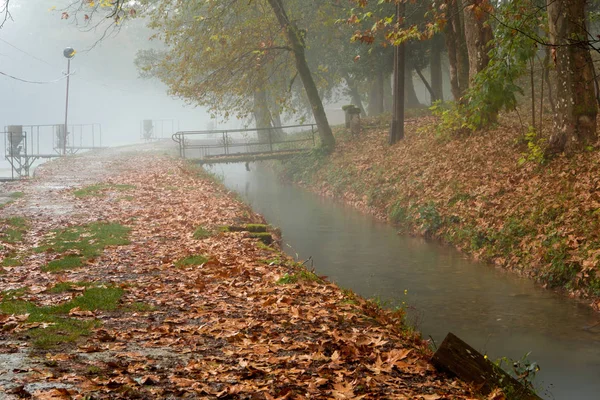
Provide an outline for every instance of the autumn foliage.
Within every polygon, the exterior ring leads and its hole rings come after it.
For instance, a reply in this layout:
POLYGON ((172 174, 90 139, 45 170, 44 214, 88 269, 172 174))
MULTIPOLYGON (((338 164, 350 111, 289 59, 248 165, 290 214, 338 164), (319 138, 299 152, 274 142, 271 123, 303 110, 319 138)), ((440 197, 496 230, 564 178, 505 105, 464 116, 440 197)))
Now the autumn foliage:
POLYGON ((283 173, 290 178, 326 195, 341 198, 359 208, 397 224, 403 232, 434 238, 453 245, 477 258, 533 278, 548 288, 560 289, 572 295, 587 298, 595 308, 600 308, 600 206, 599 187, 600 156, 593 150, 570 157, 563 156, 550 160, 544 159, 541 153, 532 153, 533 143, 529 142, 514 114, 502 117, 499 127, 457 138, 440 135, 436 129, 439 120, 432 117, 412 118, 406 122, 406 140, 390 148, 386 141, 388 127, 375 120, 369 120, 364 135, 357 138, 346 137, 343 130, 338 132, 339 147, 330 159, 304 160, 297 159, 283 166, 283 173))
POLYGON ((81 398, 233 398, 237 399, 348 398, 467 398, 468 391, 462 384, 439 375, 428 362, 429 350, 403 323, 403 312, 386 311, 304 269, 280 252, 276 244, 266 246, 244 229, 225 229, 232 225, 255 229, 263 220, 200 170, 170 157, 113 150, 49 163, 38 170, 39 178, 9 186, 25 194, 2 209, 2 232, 13 229, 10 238, 1 236, 3 272, 0 276, 0 336, 0 360, 12 362, 9 376, 0 371, 0 388, 15 398, 34 395, 38 399, 81 398), (45 273, 42 267, 68 256, 82 257, 81 263, 45 273), (53 342, 41 340, 52 332, 53 342), (19 215, 20 221, 8 220, 19 215))

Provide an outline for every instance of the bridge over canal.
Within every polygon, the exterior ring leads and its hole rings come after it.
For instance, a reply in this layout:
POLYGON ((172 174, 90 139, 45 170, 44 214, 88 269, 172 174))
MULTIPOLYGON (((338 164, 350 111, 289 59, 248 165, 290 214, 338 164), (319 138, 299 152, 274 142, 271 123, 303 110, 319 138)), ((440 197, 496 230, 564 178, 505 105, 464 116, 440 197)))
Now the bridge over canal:
POLYGON ((254 129, 213 130, 199 131, 181 131, 173 134, 172 139, 178 144, 180 156, 191 160, 199 164, 236 163, 288 158, 298 154, 309 152, 316 146, 316 124, 306 124, 304 125, 292 125, 272 128, 254 129))

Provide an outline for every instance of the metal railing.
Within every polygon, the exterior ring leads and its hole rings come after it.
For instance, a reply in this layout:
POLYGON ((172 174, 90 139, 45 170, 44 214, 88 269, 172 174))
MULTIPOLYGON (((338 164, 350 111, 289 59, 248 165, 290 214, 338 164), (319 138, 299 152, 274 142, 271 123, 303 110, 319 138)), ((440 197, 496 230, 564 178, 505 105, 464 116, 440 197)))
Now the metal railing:
POLYGON ((15 179, 28 176, 30 169, 36 160, 60 157, 65 149, 69 155, 82 150, 96 149, 102 147, 102 128, 100 124, 94 123, 92 124, 69 124, 67 128, 66 143, 64 143, 64 124, 19 125, 7 127, 1 132, 5 151, 4 155, 11 167, 11 178, 15 179), (11 128, 20 127, 18 134, 9 132, 11 128))
POLYGON ((170 137, 177 132, 179 128, 179 122, 174 119, 154 119, 152 120, 148 119, 140 122, 140 139, 147 142, 150 141, 159 140, 170 137))
POLYGON ((275 154, 285 152, 309 150, 315 146, 316 140, 315 136, 316 124, 306 124, 304 125, 295 125, 267 128, 195 131, 180 131, 172 135, 172 139, 178 144, 180 157, 185 158, 193 158, 202 159, 221 158, 225 159, 229 156, 246 156, 275 154))

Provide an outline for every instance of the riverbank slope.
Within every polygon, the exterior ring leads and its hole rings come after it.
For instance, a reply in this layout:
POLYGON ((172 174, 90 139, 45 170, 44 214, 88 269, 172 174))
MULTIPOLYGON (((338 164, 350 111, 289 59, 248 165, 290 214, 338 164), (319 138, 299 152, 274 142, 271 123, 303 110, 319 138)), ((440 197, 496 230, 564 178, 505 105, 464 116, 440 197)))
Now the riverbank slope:
POLYGON ((17 194, 0 211, 0 391, 8 398, 223 398, 242 399, 305 398, 472 398, 467 386, 437 373, 429 362, 428 345, 403 324, 403 311, 387 311, 316 276, 283 254, 264 229, 264 220, 200 170, 162 154, 164 150, 147 144, 135 152, 125 148, 100 151, 58 160, 39 167, 36 179, 4 185, 4 189, 17 194))
POLYGON ((327 156, 316 151, 309 157, 299 157, 281 164, 280 171, 285 178, 304 185, 321 194, 338 198, 380 218, 397 224, 402 231, 441 240, 479 259, 533 278, 548 288, 560 289, 572 296, 584 298, 596 309, 600 309, 600 153, 595 149, 569 158, 561 156, 551 160, 527 160, 532 153, 519 125, 510 116, 502 118, 499 126, 491 130, 461 137, 441 137, 436 132, 436 119, 432 117, 413 118, 406 121, 406 139, 393 146, 388 145, 387 119, 365 119, 361 136, 353 137, 344 128, 337 131, 338 144, 333 154, 327 156))

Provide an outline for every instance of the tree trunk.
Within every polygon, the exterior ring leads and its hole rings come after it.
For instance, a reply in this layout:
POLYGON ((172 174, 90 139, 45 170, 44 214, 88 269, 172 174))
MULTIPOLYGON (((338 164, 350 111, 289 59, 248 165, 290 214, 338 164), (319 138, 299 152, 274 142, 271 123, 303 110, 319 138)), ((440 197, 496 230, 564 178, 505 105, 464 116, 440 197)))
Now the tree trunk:
POLYGON ((257 129, 271 128, 271 122, 272 118, 268 106, 267 96, 265 90, 256 90, 254 93, 254 109, 253 111, 255 119, 255 124, 257 129))
POLYGON ((335 140, 330 126, 320 97, 305 56, 305 45, 302 32, 297 28, 296 24, 290 21, 285 11, 282 0, 269 0, 269 3, 280 25, 284 30, 290 46, 295 58, 297 71, 300 76, 308 98, 312 108, 313 115, 315 119, 318 129, 322 147, 332 151, 335 146, 335 140))
POLYGON ((469 75, 471 79, 488 65, 490 59, 488 54, 490 50, 490 41, 493 40, 493 33, 491 27, 488 22, 489 16, 493 10, 488 0, 471 0, 469 5, 464 8, 464 26, 466 42, 468 50, 469 71, 469 75))
MULTIPOLYGON (((388 73, 384 74, 384 87, 383 85, 384 93, 384 112, 388 112, 393 113, 393 86, 392 88, 393 70, 389 75, 388 73)), ((393 63, 393 57, 392 60, 393 63)))
POLYGON ((375 78, 371 82, 371 87, 369 95, 369 103, 368 107, 369 111, 369 116, 381 115, 384 111, 384 79, 382 70, 375 71, 375 78))
MULTIPOLYGON (((454 25, 449 21, 446 25, 445 34, 446 44, 449 62, 449 75, 452 95, 455 101, 459 101, 461 97, 460 87, 459 87, 457 51, 456 40, 456 33, 454 30, 454 25)), ((449 14, 450 12, 449 7, 452 0, 446 0, 446 3, 449 14)))
POLYGON ((592 60, 587 44, 587 32, 585 24, 585 0, 548 0, 549 33, 555 57, 557 86, 557 96, 554 131, 550 137, 548 153, 570 153, 582 149, 596 141, 596 119, 598 108, 595 97, 594 86, 594 74, 592 60))
MULTIPOLYGON (((535 129, 536 125, 535 96, 535 73, 534 69, 535 65, 535 60, 533 56, 530 59, 530 71, 531 101, 531 105, 532 109, 531 114, 532 118, 532 122, 531 126, 535 129)), ((538 135, 542 133, 538 132, 538 135)), ((542 84, 543 86, 543 81, 542 84)))
POLYGON ((436 96, 436 95, 432 87, 426 79, 425 77, 419 69, 415 67, 415 71, 427 89, 430 94, 432 105, 435 100, 436 96))
MULTIPOLYGON (((389 141, 391 145, 404 138, 404 117, 405 115, 404 104, 405 63, 405 43, 402 43, 394 48, 394 67, 393 90, 393 115, 390 130, 389 141)), ((404 18, 405 12, 405 3, 399 3, 396 7, 396 16, 397 22, 404 18)))
POLYGON ((553 114, 555 113, 555 100, 554 102, 552 83, 550 80, 550 70, 551 48, 548 46, 546 46, 545 51, 545 56, 543 62, 543 79, 546 82, 548 91, 548 98, 551 109, 553 114))
POLYGON ((273 105, 273 104, 272 100, 269 104, 271 105, 271 124, 274 129, 274 136, 277 140, 284 137, 284 133, 282 127, 282 123, 280 111, 276 105, 273 105))
POLYGON ((460 15, 458 0, 444 0, 446 5, 448 22, 446 25, 446 44, 448 52, 451 90, 455 101, 460 101, 468 86, 469 75, 468 64, 468 56, 465 38, 460 15))
POLYGON ((359 108, 361 112, 361 116, 367 116, 363 105, 362 100, 355 81, 348 73, 344 71, 343 74, 345 80, 351 97, 352 104, 359 108))
POLYGON ((458 69, 459 85, 461 96, 466 92, 469 86, 469 58, 465 35, 463 14, 462 9, 462 4, 461 0, 454 0, 453 2, 455 9, 453 23, 456 34, 457 46, 457 65, 458 69))
POLYGON ((404 78, 405 98, 405 106, 408 108, 417 108, 422 107, 422 105, 417 97, 414 85, 412 71, 413 69, 411 65, 406 65, 405 68, 404 78))
POLYGON ((430 78, 432 91, 431 96, 431 102, 433 103, 436 101, 444 99, 443 92, 443 85, 442 70, 441 55, 444 43, 440 34, 436 34, 431 41, 430 56, 430 78))
MULTIPOLYGON (((259 142, 264 144, 269 143, 272 141, 271 118, 271 114, 268 107, 267 95, 265 90, 255 90, 254 95, 254 103, 253 112, 255 120, 255 125, 257 130, 257 134, 259 142)), ((262 145, 252 150, 255 151, 266 151, 270 147, 267 145, 262 145)))

